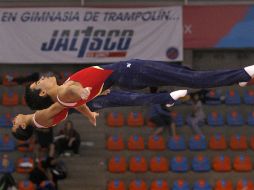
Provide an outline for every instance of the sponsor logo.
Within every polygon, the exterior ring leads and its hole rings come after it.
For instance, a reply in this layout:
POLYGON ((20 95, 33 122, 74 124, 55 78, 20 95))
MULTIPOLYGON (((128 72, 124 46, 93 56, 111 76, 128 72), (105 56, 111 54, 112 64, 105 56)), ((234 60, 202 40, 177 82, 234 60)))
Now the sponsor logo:
POLYGON ((174 47, 172 47, 168 48, 168 50, 166 52, 166 57, 172 60, 176 60, 174 59, 178 58, 179 54, 179 50, 178 49, 174 47))
POLYGON ((115 29, 109 30, 99 29, 95 29, 91 26, 90 26, 83 30, 54 30, 50 38, 47 42, 43 42, 41 46, 41 51, 48 52, 76 52, 78 58, 89 57, 126 57, 129 48, 134 34, 134 30, 123 30, 115 29))

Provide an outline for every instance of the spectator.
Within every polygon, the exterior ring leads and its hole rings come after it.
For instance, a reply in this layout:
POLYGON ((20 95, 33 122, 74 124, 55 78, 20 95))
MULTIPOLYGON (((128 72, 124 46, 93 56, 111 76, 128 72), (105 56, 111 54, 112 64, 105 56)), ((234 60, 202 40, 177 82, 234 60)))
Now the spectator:
POLYGON ((3 154, 3 155, 0 162, 1 162, 0 169, 0 173, 12 173, 14 170, 14 163, 10 160, 8 155, 7 154, 3 154))
POLYGON ((56 151, 59 155, 63 153, 67 150, 72 150, 74 154, 78 154, 79 153, 80 141, 80 136, 78 132, 73 128, 73 124, 72 121, 67 121, 65 124, 64 128, 60 131, 57 137, 55 137, 56 141, 55 140, 56 151))
POLYGON ((176 130, 175 123, 173 123, 170 114, 170 110, 166 105, 162 105, 156 104, 157 105, 152 105, 149 111, 149 115, 150 121, 156 125, 156 129, 154 130, 152 135, 158 135, 163 132, 164 128, 167 128, 170 135, 170 131, 171 131, 173 136, 177 135, 176 134, 176 130))
POLYGON ((187 118, 187 123, 192 129, 196 134, 204 135, 200 128, 205 122, 205 114, 203 108, 203 106, 198 94, 193 94, 195 95, 191 96, 192 111, 190 115, 187 118))

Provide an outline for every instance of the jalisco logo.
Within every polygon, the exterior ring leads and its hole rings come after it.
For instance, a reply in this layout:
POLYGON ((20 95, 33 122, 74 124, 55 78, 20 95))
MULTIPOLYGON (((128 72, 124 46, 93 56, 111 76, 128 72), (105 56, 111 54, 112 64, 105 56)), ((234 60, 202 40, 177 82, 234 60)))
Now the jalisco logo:
POLYGON ((43 42, 41 46, 41 51, 52 51, 57 52, 72 51, 77 52, 77 58, 88 57, 125 57, 127 54, 127 50, 129 49, 134 32, 133 30, 121 30, 117 29, 107 30, 99 29, 95 30, 93 26, 90 26, 83 30, 54 30, 51 37, 47 42, 43 42))

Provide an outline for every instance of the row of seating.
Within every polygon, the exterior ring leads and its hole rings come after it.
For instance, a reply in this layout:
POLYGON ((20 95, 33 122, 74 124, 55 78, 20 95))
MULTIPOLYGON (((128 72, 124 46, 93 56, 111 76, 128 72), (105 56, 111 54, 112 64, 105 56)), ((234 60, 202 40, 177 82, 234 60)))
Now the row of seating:
POLYGON ((177 190, 253 190, 254 188, 254 182, 250 180, 242 179, 238 180, 236 183, 235 188, 232 181, 231 180, 227 180, 221 179, 216 181, 214 185, 212 185, 207 181, 203 179, 198 180, 192 185, 191 185, 186 181, 182 179, 175 180, 173 183, 172 188, 170 188, 167 181, 166 180, 156 179, 158 180, 153 180, 150 185, 150 188, 148 188, 148 183, 147 183, 143 180, 138 179, 130 181, 129 185, 125 184, 123 180, 121 180, 116 179, 108 182, 107 186, 107 190, 160 190, 170 190, 168 189, 177 190))
POLYGON ((15 171, 19 173, 27 173, 31 172, 34 167, 34 161, 31 157, 25 156, 22 157, 17 159, 17 160, 15 163, 12 159, 8 159, 7 164, 6 163, 6 159, 4 162, 2 157, 0 160, 0 173, 11 173, 15 171))
POLYGON ((28 180, 22 180, 24 181, 19 181, 18 184, 18 190, 29 190, 44 189, 52 189, 49 187, 54 186, 55 186, 53 182, 48 180, 43 180, 40 184, 36 186, 35 184, 28 180))
MULTIPOLYGON (((237 111, 231 111, 226 114, 226 122, 222 114, 216 111, 213 111, 207 114, 207 124, 211 126, 222 126, 226 124, 230 126, 241 126, 245 124, 252 126, 254 126, 254 112, 249 112, 247 117, 245 120, 241 113, 237 111)), ((131 127, 140 127, 145 125, 145 119, 142 113, 140 112, 130 112, 127 117, 125 123, 125 119, 123 113, 119 112, 110 112, 107 116, 106 120, 106 124, 110 127, 121 127, 125 125, 126 124, 131 127)), ((186 122, 182 114, 182 113, 174 112, 176 111, 170 113, 173 122, 178 126, 183 126, 186 122)), ((146 124, 150 127, 155 127, 154 123, 148 120, 146 124)))
POLYGON ((10 90, 6 91, 2 93, 2 98, 1 102, 3 106, 16 106, 21 104, 22 105, 26 105, 26 104, 23 94, 21 95, 17 92, 10 90))
MULTIPOLYGON (((236 134, 231 136, 228 144, 224 135, 216 134, 211 136, 208 142, 204 136, 199 135, 195 135, 189 138, 188 142, 186 142, 183 136, 174 136, 169 138, 167 142, 162 136, 158 135, 148 137, 147 145, 147 149, 157 151, 162 151, 167 149, 174 151, 182 151, 188 148, 193 151, 203 151, 208 148, 212 150, 226 150, 228 147, 232 150, 239 150, 243 151, 248 149, 248 145, 247 136, 243 135, 236 134)), ((109 136, 106 142, 106 148, 111 151, 121 151, 125 149, 125 144, 122 136, 117 135, 109 136)), ((132 151, 141 151, 145 149, 145 142, 143 137, 139 135, 131 135, 127 141, 127 148, 132 151)), ((250 148, 254 150, 254 136, 250 136, 250 148)))
POLYGON ((139 173, 147 172, 149 170, 152 172, 167 172, 170 170, 173 172, 187 172, 191 170, 195 172, 208 172, 212 169, 217 172, 230 172, 232 169, 238 172, 249 172, 253 170, 253 164, 250 156, 241 154, 234 157, 231 163, 230 156, 221 155, 213 157, 212 161, 206 156, 200 154, 192 158, 190 165, 187 157, 183 156, 175 156, 172 158, 170 160, 163 156, 155 156, 149 159, 149 163, 145 157, 141 156, 133 156, 129 158, 129 164, 125 157, 121 156, 115 156, 109 159, 108 166, 108 171, 114 173, 121 173, 126 172, 128 167, 130 172, 139 173))

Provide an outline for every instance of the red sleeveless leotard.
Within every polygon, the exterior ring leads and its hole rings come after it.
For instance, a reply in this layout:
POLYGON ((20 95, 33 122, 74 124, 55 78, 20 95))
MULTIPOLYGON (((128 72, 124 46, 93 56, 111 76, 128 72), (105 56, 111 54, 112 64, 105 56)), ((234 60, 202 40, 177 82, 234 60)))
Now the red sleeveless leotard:
POLYGON ((89 67, 81 70, 75 73, 68 78, 67 81, 72 81, 79 82, 84 88, 87 87, 92 87, 90 94, 87 100, 82 100, 81 98, 78 102, 74 102, 70 103, 61 101, 58 96, 57 98, 59 103, 65 106, 66 107, 76 107, 80 106, 93 99, 100 93, 104 83, 107 78, 111 75, 113 71, 111 70, 105 70, 93 67, 89 67))

